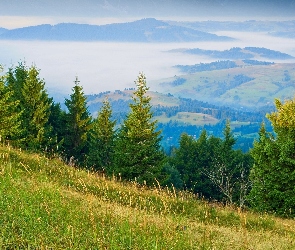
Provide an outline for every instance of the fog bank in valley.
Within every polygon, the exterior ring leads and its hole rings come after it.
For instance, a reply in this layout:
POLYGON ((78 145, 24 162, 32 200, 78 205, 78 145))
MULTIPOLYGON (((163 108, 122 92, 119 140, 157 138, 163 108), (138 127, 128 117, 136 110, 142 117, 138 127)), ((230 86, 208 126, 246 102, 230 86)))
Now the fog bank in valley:
MULTIPOLYGON (((40 76, 45 79, 46 85, 50 93, 59 93, 66 96, 70 93, 74 83, 75 76, 78 76, 86 94, 97 93, 110 90, 129 88, 134 87, 134 81, 140 71, 146 74, 148 83, 160 79, 181 74, 173 66, 179 64, 187 65, 210 62, 215 59, 186 54, 165 52, 169 50, 183 48, 196 48, 212 50, 222 50, 229 49, 233 47, 244 47, 249 46, 262 47, 283 52, 295 56, 295 46, 294 40, 268 36, 267 34, 261 33, 237 32, 218 32, 217 35, 226 35, 238 39, 233 42, 208 42, 186 43, 163 43, 159 44, 145 43, 116 43, 94 42, 57 42, 35 41, 0 41, 0 63, 4 65, 6 70, 12 65, 16 65, 21 60, 25 60, 28 66, 34 63, 41 71, 40 76)), ((157 87, 150 84, 152 90, 157 87)))

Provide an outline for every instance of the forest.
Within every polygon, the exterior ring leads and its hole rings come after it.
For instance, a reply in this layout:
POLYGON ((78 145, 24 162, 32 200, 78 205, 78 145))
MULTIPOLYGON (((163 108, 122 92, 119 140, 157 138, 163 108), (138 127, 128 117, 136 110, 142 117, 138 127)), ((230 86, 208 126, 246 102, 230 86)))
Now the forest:
MULTIPOLYGON (((258 133, 259 137, 254 141, 253 148, 248 152, 235 148, 236 141, 228 119, 223 123, 221 135, 210 134, 205 127, 199 134, 194 136, 180 132, 178 139, 178 145, 165 152, 161 144, 162 137, 166 130, 162 125, 164 133, 153 118, 153 112, 161 112, 160 108, 154 111, 151 102, 151 97, 147 95, 148 89, 145 75, 141 72, 135 82, 135 86, 128 112, 120 123, 113 119, 111 103, 105 98, 96 118, 92 117, 87 106, 87 98, 77 76, 70 96, 64 103, 66 109, 62 109, 60 103, 56 103, 48 94, 45 87, 45 80, 39 77, 40 70, 34 65, 29 67, 23 61, 16 66, 9 68, 7 73, 1 68, 3 73, 0 80, 0 138, 3 145, 10 145, 21 150, 43 153, 50 158, 60 158, 69 165, 109 176, 116 176, 125 181, 134 181, 141 185, 151 186, 158 184, 164 187, 190 191, 199 197, 211 201, 251 208, 257 211, 274 213, 286 217, 295 217, 295 185, 294 156, 295 138, 294 129, 295 121, 292 115, 295 110, 295 100, 288 100, 283 103, 279 99, 274 100, 276 110, 266 115, 275 133, 269 131, 262 118, 258 133)), ((197 101, 183 99, 181 105, 189 111, 198 108, 197 101)), ((214 116, 222 116, 224 112, 216 112, 214 116)))
MULTIPOLYGON (((162 105, 159 104, 153 105, 151 109, 153 114, 154 119, 158 120, 158 128, 162 133, 162 137, 161 144, 165 151, 165 152, 169 152, 172 147, 178 146, 180 136, 184 132, 192 136, 197 137, 201 134, 202 130, 206 130, 208 134, 218 137, 223 137, 223 129, 225 126, 226 120, 235 121, 240 125, 231 128, 236 140, 234 147, 236 149, 240 149, 244 152, 248 152, 252 147, 255 138, 258 138, 258 133, 261 123, 264 122, 267 130, 271 132, 273 130, 270 122, 265 118, 265 114, 273 110, 275 108, 262 109, 255 111, 238 110, 225 106, 220 106, 205 102, 187 98, 177 97, 178 103, 172 106, 162 105), (175 116, 182 112, 205 114, 215 118, 220 121, 215 124, 209 124, 199 125, 187 124, 185 118, 181 121, 173 120, 175 116), (159 118, 163 116, 171 121, 164 122, 159 118)), ((131 102, 131 98, 129 98, 129 91, 135 89, 126 89, 123 91, 118 90, 114 92, 109 91, 98 93, 100 94, 87 95, 88 109, 93 116, 95 116, 98 110, 102 107, 104 97, 109 95, 109 101, 112 107, 112 118, 120 125, 124 120, 129 111, 129 106, 131 102), (114 98, 113 94, 118 94, 120 97, 114 98)), ((167 97, 173 98, 175 97, 168 92, 167 97)))
POLYGON ((254 54, 257 54, 264 58, 271 59, 288 59, 293 58, 293 57, 285 53, 268 49, 267 48, 253 47, 247 47, 243 48, 235 47, 228 50, 221 51, 217 50, 205 50, 197 48, 193 49, 189 49, 182 51, 185 53, 201 55, 206 55, 214 58, 227 59, 232 59, 236 60, 238 59, 242 59, 246 60, 254 58, 254 54))

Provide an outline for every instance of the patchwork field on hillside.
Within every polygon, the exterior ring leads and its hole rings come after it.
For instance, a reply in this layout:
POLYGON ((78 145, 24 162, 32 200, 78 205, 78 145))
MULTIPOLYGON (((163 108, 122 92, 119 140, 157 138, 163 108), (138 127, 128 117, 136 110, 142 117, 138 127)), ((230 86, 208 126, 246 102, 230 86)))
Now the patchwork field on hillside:
POLYGON ((267 65, 242 65, 239 67, 219 70, 205 71, 175 76, 173 78, 163 79, 152 83, 153 88, 156 88, 158 92, 169 93, 181 97, 194 99, 215 104, 234 107, 239 109, 240 107, 255 109, 272 105, 275 98, 279 98, 283 100, 287 98, 292 98, 295 93, 295 64, 282 63, 267 65))

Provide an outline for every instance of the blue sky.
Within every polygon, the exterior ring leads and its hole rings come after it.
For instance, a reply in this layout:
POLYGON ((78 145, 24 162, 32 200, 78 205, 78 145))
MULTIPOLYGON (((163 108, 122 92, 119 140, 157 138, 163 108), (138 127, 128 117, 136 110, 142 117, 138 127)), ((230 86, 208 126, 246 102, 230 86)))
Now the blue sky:
POLYGON ((0 0, 0 27, 13 28, 44 23, 55 24, 61 22, 72 22, 96 24, 131 21, 137 19, 145 17, 153 17, 165 20, 231 20, 268 19, 272 20, 281 19, 295 19, 295 0, 246 0, 242 1, 238 0, 82 0, 0 0))

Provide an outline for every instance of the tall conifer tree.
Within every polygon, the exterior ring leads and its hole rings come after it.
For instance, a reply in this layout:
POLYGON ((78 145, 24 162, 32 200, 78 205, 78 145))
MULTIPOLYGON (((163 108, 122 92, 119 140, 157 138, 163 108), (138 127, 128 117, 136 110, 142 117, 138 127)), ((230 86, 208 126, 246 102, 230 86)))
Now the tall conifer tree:
MULTIPOLYGON (((18 101, 14 101, 12 97, 13 93, 12 91, 8 89, 9 88, 5 86, 4 76, 0 75, 0 140, 2 142, 7 139, 11 139, 11 137, 15 136, 20 133, 20 113, 15 110, 15 106, 19 105, 18 104, 18 101)), ((3 72, 3 68, 0 64, 0 74, 3 72)))
POLYGON ((64 150, 63 146, 65 133, 66 131, 65 125, 66 123, 66 113, 61 107, 60 103, 56 103, 52 102, 52 104, 50 108, 50 114, 48 122, 50 127, 52 128, 47 135, 47 136, 51 138, 51 142, 48 146, 48 151, 52 153, 61 152, 64 150))
POLYGON ((171 158, 170 159, 171 164, 178 170, 180 174, 184 184, 185 188, 207 198, 219 199, 220 195, 218 191, 203 172, 207 171, 211 168, 217 151, 222 143, 222 140, 218 138, 212 136, 208 136, 206 131, 204 129, 200 136, 197 140, 185 133, 181 135, 179 142, 179 147, 175 149, 171 158))
POLYGON ((152 121, 151 103, 150 105, 151 98, 147 94, 148 88, 146 84, 146 76, 141 72, 140 74, 135 82, 137 88, 132 97, 133 103, 130 104, 131 111, 125 120, 119 132, 116 143, 115 158, 115 168, 114 170, 115 174, 121 174, 122 178, 128 180, 132 180, 136 179, 139 183, 145 183, 150 184, 154 183, 156 178, 160 178, 160 174, 162 169, 165 156, 160 147, 160 131, 156 131, 157 121, 152 121))
POLYGON ((272 123, 276 135, 266 132, 264 125, 261 128, 259 135, 259 140, 254 142, 254 146, 251 152, 254 159, 254 165, 251 172, 252 188, 249 196, 252 206, 259 211, 267 211, 274 212, 281 215, 294 217, 295 213, 295 143, 295 120, 294 116, 295 110, 295 98, 292 100, 288 100, 284 103, 277 99, 275 101, 277 111, 267 115, 267 117, 272 123))
POLYGON ((114 141, 115 133, 114 129, 116 122, 111 120, 112 112, 110 104, 107 99, 103 101, 103 105, 98 115, 97 119, 94 120, 93 125, 91 132, 88 164, 96 170, 105 171, 109 174, 111 173, 110 168, 113 162, 114 148, 114 141))
POLYGON ((28 67, 27 67, 25 62, 19 62, 18 66, 14 67, 16 68, 10 67, 9 69, 6 81, 7 83, 6 82, 7 87, 11 90, 13 94, 13 98, 15 101, 19 101, 19 105, 17 107, 19 110, 22 100, 22 89, 25 83, 28 76, 28 67))
POLYGON ((67 157, 74 157, 74 159, 78 160, 78 164, 81 165, 85 164, 86 157, 87 151, 87 144, 89 133, 90 128, 91 130, 91 118, 87 108, 86 97, 84 94, 82 86, 79 85, 78 77, 76 77, 75 84, 73 88, 73 92, 70 96, 70 99, 65 99, 65 105, 67 106, 68 110, 66 121, 65 149, 67 157))
POLYGON ((45 84, 44 80, 39 78, 39 71, 34 65, 28 70, 28 74, 24 84, 21 91, 22 99, 21 97, 22 119, 22 125, 24 133, 24 145, 29 148, 37 149, 41 147, 46 146, 46 142, 48 138, 45 136, 47 128, 47 123, 49 118, 50 112, 51 99, 49 98, 46 90, 45 89, 45 84))
POLYGON ((21 119, 21 133, 15 138, 18 142, 18 146, 24 147, 30 149, 41 149, 45 147, 48 140, 46 134, 50 128, 47 123, 49 118, 50 110, 50 106, 52 101, 49 97, 45 89, 45 81, 39 77, 39 71, 35 66, 27 67, 25 63, 21 62, 13 70, 12 66, 9 70, 6 81, 7 88, 12 91, 11 100, 17 102, 15 106, 15 112, 21 112, 20 121, 21 119))

